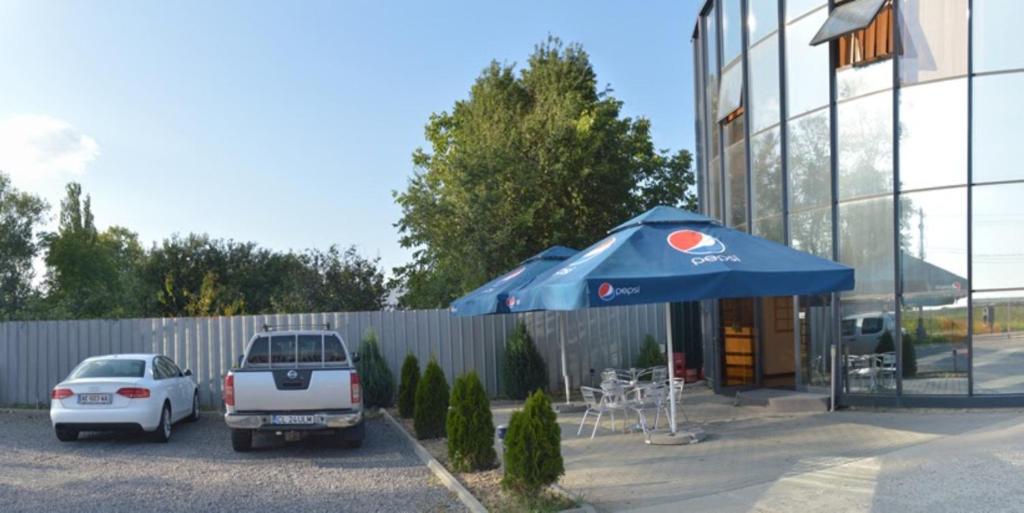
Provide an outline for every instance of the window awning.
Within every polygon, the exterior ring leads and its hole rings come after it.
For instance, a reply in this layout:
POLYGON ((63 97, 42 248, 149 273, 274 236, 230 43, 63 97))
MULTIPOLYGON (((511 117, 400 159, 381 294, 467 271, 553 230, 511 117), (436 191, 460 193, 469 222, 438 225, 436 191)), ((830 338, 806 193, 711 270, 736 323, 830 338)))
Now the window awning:
POLYGON ((868 27, 881 10, 887 0, 851 0, 835 7, 824 24, 819 30, 810 43, 813 46, 830 41, 842 36, 868 27))

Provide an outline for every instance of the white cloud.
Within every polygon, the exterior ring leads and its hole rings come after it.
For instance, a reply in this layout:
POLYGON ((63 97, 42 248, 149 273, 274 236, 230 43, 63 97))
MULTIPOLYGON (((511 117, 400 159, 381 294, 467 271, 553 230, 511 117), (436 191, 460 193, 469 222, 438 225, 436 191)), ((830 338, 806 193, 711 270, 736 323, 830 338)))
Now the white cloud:
POLYGON ((0 170, 12 176, 16 182, 22 180, 31 182, 46 181, 66 175, 80 175, 84 173, 89 164, 100 155, 99 147, 95 139, 82 133, 66 121, 45 115, 25 115, 0 120, 0 170))

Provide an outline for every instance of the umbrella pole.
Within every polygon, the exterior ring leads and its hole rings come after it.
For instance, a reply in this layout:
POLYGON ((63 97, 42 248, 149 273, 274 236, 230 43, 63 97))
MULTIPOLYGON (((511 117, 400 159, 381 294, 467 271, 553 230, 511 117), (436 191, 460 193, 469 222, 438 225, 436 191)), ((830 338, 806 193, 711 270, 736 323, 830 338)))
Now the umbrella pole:
POLYGON ((676 399, 674 387, 674 377, 675 375, 673 349, 671 310, 671 303, 665 303, 666 329, 667 338, 666 351, 668 359, 668 370, 669 378, 668 387, 670 402, 670 413, 669 417, 670 427, 670 433, 676 434, 676 399))
POLYGON ((559 312, 560 343, 561 353, 561 362, 565 392, 565 399, 566 405, 570 405, 570 391, 571 391, 569 375, 567 367, 567 359, 565 343, 565 321, 566 314, 563 312, 559 312))

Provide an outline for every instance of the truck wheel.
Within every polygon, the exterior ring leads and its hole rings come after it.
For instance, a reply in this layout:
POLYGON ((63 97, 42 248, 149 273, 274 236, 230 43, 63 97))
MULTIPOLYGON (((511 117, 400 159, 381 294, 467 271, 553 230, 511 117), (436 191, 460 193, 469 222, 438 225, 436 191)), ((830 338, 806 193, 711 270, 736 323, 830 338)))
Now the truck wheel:
POLYGON ((70 442, 78 440, 79 436, 79 431, 72 429, 61 427, 57 427, 59 428, 55 428, 56 437, 63 442, 70 442))
POLYGON ((252 430, 244 429, 231 429, 231 441, 233 450, 237 452, 247 452, 252 449, 253 435, 252 430))
POLYGON ((361 422, 355 426, 343 429, 337 432, 336 437, 339 445, 344 448, 352 448, 352 449, 361 447, 363 440, 365 437, 365 426, 363 422, 361 422))
POLYGON ((187 417, 187 421, 192 422, 197 422, 200 418, 200 413, 198 393, 194 394, 193 402, 192 411, 189 417, 187 417))

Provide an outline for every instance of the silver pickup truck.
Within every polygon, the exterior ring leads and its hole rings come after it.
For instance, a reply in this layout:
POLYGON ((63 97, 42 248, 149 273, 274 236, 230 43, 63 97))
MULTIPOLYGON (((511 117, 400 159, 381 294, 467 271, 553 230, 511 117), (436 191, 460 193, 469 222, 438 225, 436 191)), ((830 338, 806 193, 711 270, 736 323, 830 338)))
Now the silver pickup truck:
POLYGON ((333 435, 342 446, 359 447, 364 437, 363 410, 359 375, 353 365, 359 356, 349 352, 340 334, 329 330, 281 330, 265 327, 264 331, 252 337, 238 365, 225 376, 224 387, 225 421, 231 429, 232 448, 236 451, 243 452, 252 449, 254 432, 265 432, 284 437, 289 441, 301 439, 308 435, 333 435))

